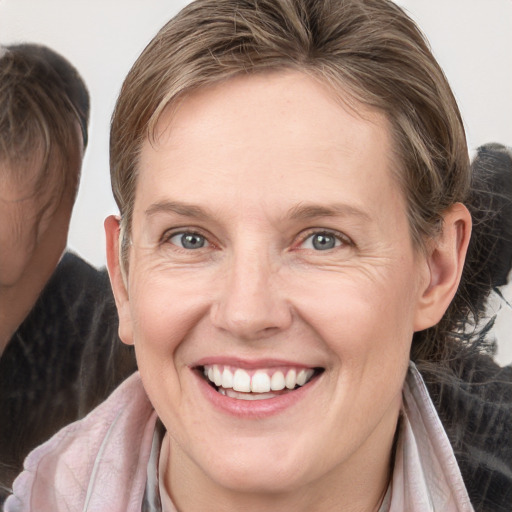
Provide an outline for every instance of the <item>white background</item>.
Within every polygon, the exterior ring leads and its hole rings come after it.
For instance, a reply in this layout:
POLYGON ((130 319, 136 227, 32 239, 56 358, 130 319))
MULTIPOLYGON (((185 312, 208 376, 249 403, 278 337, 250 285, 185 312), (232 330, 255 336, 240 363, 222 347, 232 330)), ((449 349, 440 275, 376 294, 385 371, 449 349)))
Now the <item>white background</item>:
MULTIPOLYGON (((135 59, 159 28, 188 1, 180 0, 0 0, 0 43, 5 44, 24 41, 44 43, 65 56, 75 65, 84 78, 90 91, 92 103, 89 144, 83 168, 82 180, 71 224, 69 246, 94 265, 104 265, 103 219, 109 214, 118 212, 110 191, 108 164, 108 136, 110 116, 123 79, 135 59)), ((486 142, 497 141, 512 146, 512 0, 396 0, 418 23, 429 39, 435 54, 445 72, 458 100, 466 126, 469 146, 473 149, 486 142)), ((506 306, 498 317, 496 332, 500 343, 498 357, 501 362, 512 362, 512 309, 506 306)), ((512 290, 504 289, 505 296, 512 301, 512 290)))

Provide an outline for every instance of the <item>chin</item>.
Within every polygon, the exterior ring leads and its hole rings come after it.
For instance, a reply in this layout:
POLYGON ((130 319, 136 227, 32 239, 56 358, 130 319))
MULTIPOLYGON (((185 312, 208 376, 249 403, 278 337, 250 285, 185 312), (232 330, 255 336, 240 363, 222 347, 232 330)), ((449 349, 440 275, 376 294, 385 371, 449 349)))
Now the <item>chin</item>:
POLYGON ((264 495, 267 494, 279 494, 292 492, 304 486, 305 482, 302 474, 297 474, 297 465, 293 468, 286 468, 275 464, 275 461, 269 459, 263 464, 251 465, 251 467, 230 465, 224 468, 214 475, 211 475, 212 480, 219 486, 236 493, 264 495))
MULTIPOLYGON (((304 450, 298 450, 296 446, 286 447, 286 442, 266 439, 253 440, 245 438, 239 441, 238 446, 224 446, 220 443, 216 444, 217 450, 210 452, 206 458, 202 457, 202 461, 196 459, 196 462, 217 486, 239 493, 273 494, 291 492, 305 485, 316 473, 312 467, 307 466, 307 461, 311 461, 314 457, 306 455, 304 450)), ((293 433, 286 437, 293 440, 293 433)))

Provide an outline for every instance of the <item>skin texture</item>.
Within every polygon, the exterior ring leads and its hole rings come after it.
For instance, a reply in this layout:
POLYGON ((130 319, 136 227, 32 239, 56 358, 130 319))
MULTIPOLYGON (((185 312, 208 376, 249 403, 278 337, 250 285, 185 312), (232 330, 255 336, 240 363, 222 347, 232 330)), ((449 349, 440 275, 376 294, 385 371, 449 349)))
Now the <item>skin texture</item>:
POLYGON ((194 92, 160 120, 157 143, 143 145, 134 207, 127 288, 123 282, 118 257, 119 220, 111 216, 106 223, 109 268, 120 317, 120 338, 134 344, 144 386, 170 436, 170 460, 165 477, 168 490, 180 510, 329 510, 363 511, 377 510, 388 483, 391 452, 413 332, 438 322, 456 290, 470 229, 469 213, 461 204, 446 212, 444 233, 423 252, 415 249, 411 240, 404 199, 394 179, 388 121, 380 114, 363 108, 347 109, 327 87, 301 73, 290 72, 233 79, 220 85, 194 92), (211 400, 195 367, 212 362, 238 363, 250 369, 292 365, 323 368, 323 373, 305 386, 283 409, 240 414, 224 410, 211 400), (202 247, 190 250, 182 246, 182 233, 199 234, 202 247), (325 251, 314 247, 315 234, 332 236, 336 243, 325 251))
MULTIPOLYGON (((69 174, 75 178, 71 179, 59 203, 51 198, 55 188, 49 183, 47 188, 34 191, 35 176, 28 176, 23 182, 16 181, 0 168, 0 355, 17 328, 32 308, 40 293, 55 269, 66 247, 69 224, 76 193, 83 155, 83 149, 81 141, 71 156, 69 174)), ((40 160, 34 154, 34 167, 40 166, 40 160)), ((79 134, 80 126, 76 122, 75 128, 79 134)))

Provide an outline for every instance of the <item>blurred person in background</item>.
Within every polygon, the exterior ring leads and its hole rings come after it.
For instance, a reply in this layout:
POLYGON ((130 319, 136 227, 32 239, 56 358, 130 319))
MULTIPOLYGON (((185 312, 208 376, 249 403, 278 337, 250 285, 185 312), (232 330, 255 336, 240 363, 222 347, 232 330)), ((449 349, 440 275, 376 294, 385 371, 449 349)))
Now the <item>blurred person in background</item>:
POLYGON ((47 47, 34 44, 19 44, 0 48, 0 453, 0 504, 9 492, 13 478, 20 470, 26 454, 64 425, 81 417, 108 394, 116 385, 134 369, 133 357, 117 339, 117 318, 106 272, 97 270, 74 254, 65 252, 70 219, 79 183, 82 161, 87 144, 89 111, 89 96, 85 83, 77 71, 64 57, 47 47))

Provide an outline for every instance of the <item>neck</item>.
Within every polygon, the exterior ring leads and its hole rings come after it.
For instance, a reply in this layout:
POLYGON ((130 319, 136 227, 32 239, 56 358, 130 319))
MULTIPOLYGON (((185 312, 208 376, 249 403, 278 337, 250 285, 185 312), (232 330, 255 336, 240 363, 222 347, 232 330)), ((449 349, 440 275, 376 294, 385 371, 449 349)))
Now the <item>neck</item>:
POLYGON ((30 311, 37 298, 38 293, 34 290, 34 293, 24 293, 17 287, 10 287, 4 289, 0 288, 0 356, 19 326, 30 311))
POLYGON ((14 285, 6 287, 0 285, 0 357, 13 335, 34 306, 39 296, 52 274, 61 256, 57 254, 54 259, 49 263, 45 258, 44 266, 38 255, 35 256, 20 279, 14 285))

